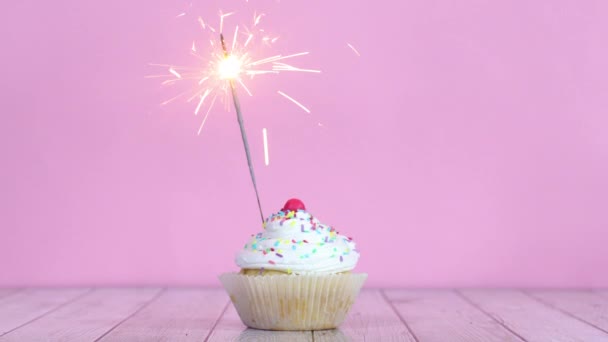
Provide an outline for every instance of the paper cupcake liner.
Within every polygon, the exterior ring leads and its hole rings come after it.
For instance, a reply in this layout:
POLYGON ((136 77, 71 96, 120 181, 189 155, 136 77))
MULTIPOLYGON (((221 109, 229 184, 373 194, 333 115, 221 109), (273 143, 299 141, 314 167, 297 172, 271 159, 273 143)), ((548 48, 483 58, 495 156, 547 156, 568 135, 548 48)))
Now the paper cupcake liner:
POLYGON ((333 329, 343 322, 360 289, 367 278, 367 274, 292 275, 277 275, 267 276, 245 275, 234 273, 225 273, 220 276, 221 281, 236 309, 243 323, 252 328, 270 330, 312 330, 333 329))

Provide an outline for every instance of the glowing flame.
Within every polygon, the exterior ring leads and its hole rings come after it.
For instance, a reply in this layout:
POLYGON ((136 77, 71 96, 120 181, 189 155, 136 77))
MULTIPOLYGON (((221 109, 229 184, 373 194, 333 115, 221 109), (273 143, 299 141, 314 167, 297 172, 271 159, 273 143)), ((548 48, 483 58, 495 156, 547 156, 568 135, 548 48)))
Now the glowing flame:
MULTIPOLYGON (((297 67, 284 62, 309 54, 306 52, 301 52, 289 54, 276 54, 268 56, 260 56, 256 53, 263 48, 272 47, 279 37, 268 36, 268 32, 258 26, 264 14, 254 13, 252 25, 234 26, 227 29, 233 32, 230 41, 224 41, 223 33, 226 29, 225 19, 235 13, 220 13, 219 19, 219 32, 198 16, 198 21, 202 30, 208 33, 208 49, 204 48, 202 42, 193 41, 188 48, 189 53, 203 62, 197 66, 179 66, 171 64, 150 64, 168 69, 168 74, 153 75, 147 76, 164 78, 163 85, 173 85, 178 82, 190 82, 193 86, 161 103, 165 105, 180 98, 185 98, 188 102, 195 101, 194 114, 204 113, 198 132, 199 135, 215 104, 221 101, 227 109, 230 102, 232 85, 240 86, 248 95, 253 96, 246 83, 259 75, 274 75, 287 72, 320 73, 320 70, 297 67)), ((309 109, 280 90, 278 93, 308 113, 309 109)))
POLYGON ((219 62, 218 69, 218 74, 221 79, 237 79, 242 70, 242 64, 241 60, 234 55, 230 55, 219 62))

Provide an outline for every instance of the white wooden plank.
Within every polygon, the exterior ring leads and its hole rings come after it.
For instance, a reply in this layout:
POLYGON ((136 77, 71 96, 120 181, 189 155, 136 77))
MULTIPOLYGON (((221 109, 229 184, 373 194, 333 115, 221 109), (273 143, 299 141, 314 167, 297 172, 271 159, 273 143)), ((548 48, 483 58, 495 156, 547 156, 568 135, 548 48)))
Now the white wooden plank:
POLYGON ((18 292, 4 299, 0 304, 0 336, 4 335, 9 332, 30 322, 43 316, 48 313, 88 292, 88 289, 31 289, 18 292))
POLYGON ((467 290, 460 292, 480 308, 528 341, 608 341, 608 334, 537 301, 517 290, 467 290))
POLYGON ((386 293, 398 312, 407 323, 414 334, 421 341, 489 341, 522 341, 519 337, 509 331, 499 323, 481 311, 470 304, 454 292, 450 290, 387 290, 386 293))
POLYGON ((265 341, 270 342, 274 341, 279 342, 285 341, 304 342, 312 341, 312 335, 310 331, 293 332, 289 331, 268 331, 252 329, 248 329, 241 321, 233 305, 230 303, 227 309, 220 319, 215 328, 212 332, 208 341, 216 341, 220 342, 227 341, 265 341))
POLYGON ((0 299, 7 297, 16 293, 23 290, 20 289, 8 288, 0 288, 0 299))
POLYGON ((608 298, 608 289, 594 289, 593 292, 598 294, 604 297, 608 298))
POLYGON ((376 340, 380 341, 384 340, 397 341, 415 341, 414 337, 408 329, 406 325, 384 298, 380 290, 374 290, 370 289, 361 291, 349 313, 348 317, 342 325, 336 330, 322 331, 314 331, 314 337, 315 341, 365 341, 376 340))
POLYGON ((530 290, 525 293, 548 305, 564 312, 588 323, 608 333, 608 297, 604 297, 591 291, 578 290, 530 290))
POLYGON ((177 342, 194 341, 202 341, 209 335, 214 324, 219 318, 230 300, 223 289, 168 289, 155 300, 101 339, 101 341, 173 341, 177 342))
POLYGON ((20 328, 0 337, 0 341, 26 341, 30 342, 43 341, 93 341, 98 338, 149 302, 159 293, 160 289, 154 288, 141 288, 139 289, 102 289, 96 290, 20 328))
MULTIPOLYGON (((315 331, 313 331, 313 341, 318 342, 342 342, 359 341, 364 340, 360 337, 351 338, 346 334, 339 328, 338 329, 315 331)), ((373 340, 373 337, 369 334, 367 334, 367 340, 373 340)))

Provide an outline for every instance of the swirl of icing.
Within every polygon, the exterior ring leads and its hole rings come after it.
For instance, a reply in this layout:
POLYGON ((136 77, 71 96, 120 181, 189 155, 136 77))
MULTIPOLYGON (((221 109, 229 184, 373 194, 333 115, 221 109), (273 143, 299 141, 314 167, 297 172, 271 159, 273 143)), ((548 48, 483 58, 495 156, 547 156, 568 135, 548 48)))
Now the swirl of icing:
POLYGON ((263 269, 283 271, 289 274, 326 273, 337 273, 353 270, 359 258, 359 254, 351 238, 340 234, 332 227, 323 224, 304 209, 292 210, 284 209, 264 220, 264 231, 252 236, 250 240, 236 256, 236 264, 243 269, 263 269))

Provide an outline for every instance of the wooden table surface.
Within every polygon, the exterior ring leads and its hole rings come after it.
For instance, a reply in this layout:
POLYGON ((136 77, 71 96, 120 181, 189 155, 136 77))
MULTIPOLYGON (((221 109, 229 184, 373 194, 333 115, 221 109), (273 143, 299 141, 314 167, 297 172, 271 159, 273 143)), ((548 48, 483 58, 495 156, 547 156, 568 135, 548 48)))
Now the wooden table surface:
POLYGON ((330 331, 274 332, 247 329, 240 321, 236 312, 222 289, 194 288, 68 288, 64 289, 0 289, 0 341, 142 341, 608 341, 608 290, 452 290, 366 289, 360 294, 347 319, 339 329, 330 331))

